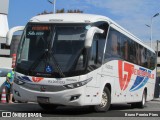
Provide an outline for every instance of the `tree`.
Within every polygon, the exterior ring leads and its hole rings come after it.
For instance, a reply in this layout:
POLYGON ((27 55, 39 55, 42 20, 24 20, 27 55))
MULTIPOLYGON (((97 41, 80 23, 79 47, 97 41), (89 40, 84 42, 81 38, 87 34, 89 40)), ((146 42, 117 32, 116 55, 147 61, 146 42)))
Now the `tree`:
MULTIPOLYGON (((55 13, 82 13, 84 12, 78 9, 73 9, 75 10, 69 9, 71 10, 66 10, 63 8, 55 11, 57 12, 55 13)), ((53 14, 53 12, 48 12, 45 10, 41 13, 37 15, 41 15, 48 14, 53 14)))
POLYGON ((67 10, 67 13, 82 13, 84 12, 78 9, 73 9, 75 10, 67 10))

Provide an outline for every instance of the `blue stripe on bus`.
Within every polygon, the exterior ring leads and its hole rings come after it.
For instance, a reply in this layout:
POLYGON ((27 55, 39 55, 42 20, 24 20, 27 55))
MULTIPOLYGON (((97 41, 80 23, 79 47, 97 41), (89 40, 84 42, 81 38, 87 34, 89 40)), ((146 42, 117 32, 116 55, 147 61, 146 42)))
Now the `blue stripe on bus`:
MULTIPOLYGON (((133 85, 130 90, 130 92, 136 91, 137 90, 141 88, 148 82, 149 78, 147 77, 137 76, 135 81, 133 85)), ((147 71, 146 69, 142 68, 140 68, 140 70, 145 71, 147 71)), ((151 73, 151 71, 149 71, 147 72, 151 73)))
POLYGON ((18 76, 18 80, 19 79, 23 81, 27 81, 32 82, 27 76, 18 76))

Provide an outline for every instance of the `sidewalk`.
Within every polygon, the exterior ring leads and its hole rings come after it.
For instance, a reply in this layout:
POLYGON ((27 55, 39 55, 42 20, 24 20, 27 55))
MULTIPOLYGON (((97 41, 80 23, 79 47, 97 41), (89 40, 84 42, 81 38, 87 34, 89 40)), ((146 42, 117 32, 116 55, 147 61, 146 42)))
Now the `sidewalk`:
POLYGON ((159 98, 155 98, 151 101, 159 101, 160 103, 160 97, 159 98))

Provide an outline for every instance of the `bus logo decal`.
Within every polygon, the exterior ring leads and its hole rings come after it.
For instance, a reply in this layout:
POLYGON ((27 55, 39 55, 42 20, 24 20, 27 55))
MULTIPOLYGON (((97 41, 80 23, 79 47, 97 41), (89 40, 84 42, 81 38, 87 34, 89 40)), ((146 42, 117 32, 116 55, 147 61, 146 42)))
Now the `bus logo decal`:
POLYGON ((120 60, 118 61, 119 73, 119 79, 121 91, 122 89, 123 91, 127 88, 129 83, 131 79, 132 73, 133 68, 134 70, 134 65, 124 62, 120 60))
POLYGON ((119 71, 118 69, 119 77, 120 89, 124 91, 128 86, 132 76, 133 75, 137 76, 134 83, 130 89, 131 93, 133 91, 135 91, 141 88, 147 83, 149 79, 154 79, 154 74, 151 73, 151 70, 148 70, 144 68, 135 69, 134 67, 135 66, 126 62, 124 62, 120 60, 118 62, 119 71))
POLYGON ((45 78, 39 77, 32 77, 33 82, 39 82, 43 80, 45 78))
POLYGON ((154 79, 154 74, 151 74, 151 71, 148 70, 147 72, 147 69, 141 68, 139 70, 137 69, 133 69, 132 72, 134 75, 143 77, 147 77, 151 79, 154 79))
POLYGON ((43 84, 40 88, 40 90, 44 92, 46 89, 46 88, 43 84))
MULTIPOLYGON (((143 87, 148 81, 150 77, 147 75, 145 76, 137 76, 135 81, 133 85, 130 89, 131 92, 135 91, 143 87)), ((148 72, 147 71, 146 69, 142 68, 139 69, 142 71, 152 74, 150 73, 152 72, 148 70, 148 72)))

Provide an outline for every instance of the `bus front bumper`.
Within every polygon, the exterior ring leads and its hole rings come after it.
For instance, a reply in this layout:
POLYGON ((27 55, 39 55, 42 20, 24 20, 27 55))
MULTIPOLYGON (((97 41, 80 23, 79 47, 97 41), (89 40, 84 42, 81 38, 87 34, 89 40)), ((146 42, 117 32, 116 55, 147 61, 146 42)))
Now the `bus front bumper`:
POLYGON ((15 100, 19 101, 36 102, 51 104, 67 105, 76 106, 83 106, 85 105, 84 98, 84 87, 86 86, 83 86, 78 88, 72 89, 67 89, 62 91, 52 92, 44 92, 36 91, 28 89, 25 88, 19 85, 15 84, 13 84, 13 92, 15 100))

